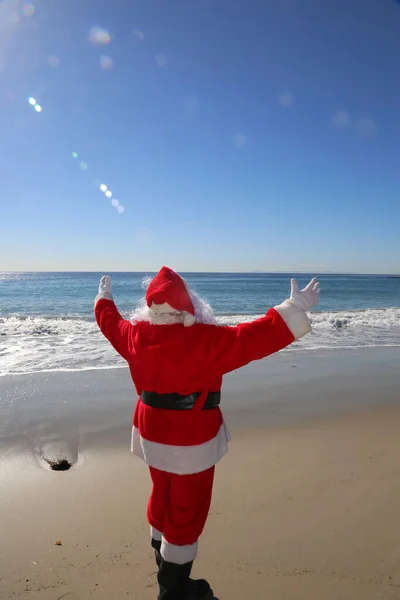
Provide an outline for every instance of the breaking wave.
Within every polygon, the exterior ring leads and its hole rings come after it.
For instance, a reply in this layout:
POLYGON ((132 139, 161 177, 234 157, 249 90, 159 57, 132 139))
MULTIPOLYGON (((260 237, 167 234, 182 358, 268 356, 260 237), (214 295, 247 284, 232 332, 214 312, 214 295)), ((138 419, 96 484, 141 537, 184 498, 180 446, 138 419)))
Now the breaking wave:
MULTIPOLYGON (((17 374, 48 371, 74 371, 123 367, 127 364, 113 349, 101 334, 92 318, 83 318, 78 315, 53 317, 39 316, 14 315, 0 318, 0 375, 17 374)), ((389 308, 334 312, 312 312, 311 317, 313 332, 282 352, 326 349, 400 346, 400 308, 389 308)), ((239 314, 241 315, 220 315, 216 317, 219 324, 231 326, 253 320, 262 315, 239 314)))

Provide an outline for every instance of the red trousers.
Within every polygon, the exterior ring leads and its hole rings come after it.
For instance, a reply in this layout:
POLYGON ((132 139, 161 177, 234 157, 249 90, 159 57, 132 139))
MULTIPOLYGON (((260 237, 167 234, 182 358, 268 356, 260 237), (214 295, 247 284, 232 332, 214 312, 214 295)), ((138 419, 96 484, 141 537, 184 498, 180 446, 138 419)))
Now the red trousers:
POLYGON ((208 515, 211 501, 215 467, 193 475, 178 475, 164 472, 151 467, 149 469, 153 484, 152 492, 148 503, 147 516, 150 526, 159 532, 167 543, 177 546, 186 546, 196 543, 203 531, 208 515))

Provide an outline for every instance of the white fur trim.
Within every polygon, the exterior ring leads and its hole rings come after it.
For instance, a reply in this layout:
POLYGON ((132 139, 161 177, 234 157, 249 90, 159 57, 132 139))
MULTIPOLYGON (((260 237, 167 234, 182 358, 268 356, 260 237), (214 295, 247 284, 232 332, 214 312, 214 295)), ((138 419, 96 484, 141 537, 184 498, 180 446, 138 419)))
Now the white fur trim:
POLYGON ((275 307, 275 309, 280 315, 296 339, 298 339, 311 332, 311 324, 305 311, 300 308, 291 300, 287 299, 281 304, 275 307))
POLYGON ((220 429, 215 437, 211 440, 203 444, 192 446, 179 446, 163 444, 146 440, 140 434, 138 429, 134 426, 132 427, 131 446, 131 452, 143 460, 150 466, 163 471, 181 475, 198 473, 207 470, 221 460, 228 450, 228 444, 231 438, 230 433, 224 421, 220 429))
POLYGON ((107 299, 113 301, 113 297, 111 293, 112 292, 102 291, 104 292, 99 292, 95 298, 95 302, 94 303, 96 304, 98 300, 103 299, 107 299))
POLYGON ((156 304, 153 302, 148 310, 149 323, 156 325, 160 325, 182 323, 186 327, 193 326, 196 322, 196 317, 193 315, 185 311, 178 311, 172 308, 168 303, 156 304))
POLYGON ((162 537, 162 533, 158 531, 158 530, 151 526, 150 529, 151 538, 157 541, 161 541, 162 537))
POLYGON ((197 555, 198 545, 198 541, 190 545, 179 546, 168 542, 163 537, 161 547, 161 555, 164 560, 175 564, 182 565, 195 560, 197 555))

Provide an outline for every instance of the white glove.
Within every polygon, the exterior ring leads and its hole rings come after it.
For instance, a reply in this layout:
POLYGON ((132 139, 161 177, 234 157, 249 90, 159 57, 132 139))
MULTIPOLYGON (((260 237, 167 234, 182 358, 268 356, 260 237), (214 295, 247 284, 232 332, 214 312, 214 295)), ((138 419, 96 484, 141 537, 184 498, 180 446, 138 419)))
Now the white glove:
POLYGON ((99 294, 102 293, 107 293, 111 294, 111 277, 109 276, 103 276, 100 281, 99 288, 99 294))
POLYGON ((100 281, 99 287, 98 294, 96 297, 95 302, 100 299, 106 299, 113 300, 112 292, 111 291, 111 277, 109 276, 103 276, 100 281))
POLYGON ((320 290, 320 283, 314 277, 305 288, 301 290, 299 290, 297 281, 294 279, 291 280, 291 292, 290 299, 300 308, 304 311, 308 311, 312 308, 317 304, 319 300, 320 290))

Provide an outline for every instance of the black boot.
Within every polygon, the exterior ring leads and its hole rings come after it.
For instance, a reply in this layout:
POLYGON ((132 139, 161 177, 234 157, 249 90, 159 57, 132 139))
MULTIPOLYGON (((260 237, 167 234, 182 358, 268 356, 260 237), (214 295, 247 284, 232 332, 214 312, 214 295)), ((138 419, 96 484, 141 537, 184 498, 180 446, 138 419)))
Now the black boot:
POLYGON ((161 556, 161 561, 157 577, 160 589, 158 600, 184 600, 186 591, 189 581, 190 574, 192 566, 191 562, 183 565, 167 562, 161 556))
POLYGON ((186 595, 184 595, 184 600, 214 600, 214 596, 213 591, 207 581, 203 579, 195 580, 189 579, 188 586, 187 585, 186 595))
POLYGON ((156 540, 153 538, 152 537, 151 545, 155 552, 155 558, 158 568, 160 568, 161 562, 161 556, 160 552, 161 548, 161 540, 156 540))
POLYGON ((168 562, 161 558, 161 562, 158 574, 158 581, 160 588, 160 593, 157 600, 213 600, 213 594, 209 584, 204 580, 194 580, 190 579, 190 575, 193 563, 191 562, 181 565, 168 562))

